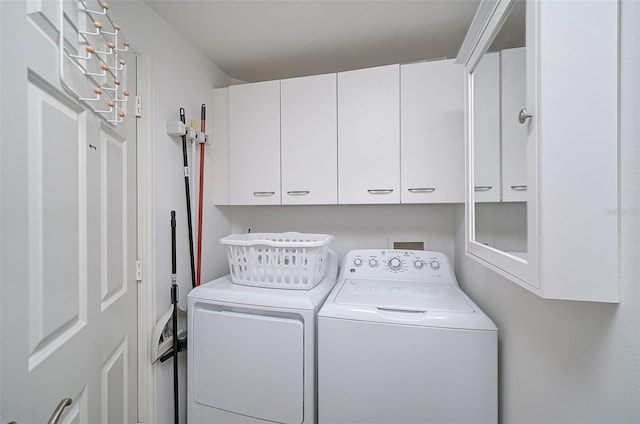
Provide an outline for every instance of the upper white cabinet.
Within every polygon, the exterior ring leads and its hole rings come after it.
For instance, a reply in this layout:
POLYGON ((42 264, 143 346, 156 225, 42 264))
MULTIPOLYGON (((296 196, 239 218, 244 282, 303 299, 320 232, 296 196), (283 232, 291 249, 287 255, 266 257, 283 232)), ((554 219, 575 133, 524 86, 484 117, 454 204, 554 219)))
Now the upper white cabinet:
MULTIPOLYGON (((404 65, 392 65, 331 74, 239 85, 214 91, 214 202, 219 205, 338 204, 452 203, 464 201, 464 68, 450 59, 404 65)), ((498 183, 490 182, 495 192, 499 193, 498 183)))
POLYGON ((461 49, 457 60, 465 65, 467 94, 466 123, 467 146, 466 251, 468 255, 543 298, 609 302, 620 302, 619 282, 618 141, 618 1, 576 2, 491 0, 482 2, 461 49), (496 52, 503 52, 501 105, 503 173, 523 171, 525 175, 504 184, 526 186, 525 195, 518 203, 481 204, 476 187, 476 170, 483 165, 477 162, 482 156, 483 123, 478 121, 483 107, 495 105, 495 97, 491 92, 486 103, 481 85, 475 84, 483 78, 480 70, 496 52), (521 161, 512 166, 507 160, 521 161))
POLYGON ((338 73, 338 203, 343 204, 367 204, 400 203, 400 198, 400 65, 395 65, 379 67, 338 73))
POLYGON ((452 60, 436 61, 401 65, 401 107, 401 163, 401 203, 462 203, 464 199, 464 68, 452 60))
POLYGON ((280 81, 268 81, 257 83, 238 85, 229 87, 229 140, 230 184, 229 197, 231 205, 269 205, 281 203, 280 178, 280 81))
POLYGON ((281 80, 281 155, 282 177, 282 204, 337 204, 337 113, 336 74, 322 75, 281 80))

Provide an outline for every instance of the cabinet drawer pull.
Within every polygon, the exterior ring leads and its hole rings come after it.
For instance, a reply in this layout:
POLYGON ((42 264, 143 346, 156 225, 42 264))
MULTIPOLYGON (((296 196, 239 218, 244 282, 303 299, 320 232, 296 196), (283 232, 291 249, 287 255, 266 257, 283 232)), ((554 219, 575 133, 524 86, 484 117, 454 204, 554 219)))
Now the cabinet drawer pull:
POLYGON ((367 191, 371 194, 389 194, 393 192, 393 189, 368 189, 367 191))
POLYGON ((311 192, 307 190, 294 190, 292 191, 287 191, 287 194, 293 196, 302 196, 307 195, 311 192))
POLYGON ((527 191, 527 185, 514 185, 510 186, 512 190, 519 191, 527 191))
POLYGON ((408 191, 412 193, 431 193, 435 191, 437 189, 432 187, 427 187, 425 188, 409 188, 408 191))
POLYGON ((255 191, 257 192, 253 192, 253 195, 257 197, 264 197, 271 196, 275 194, 275 192, 271 191, 255 191))
POLYGON ((494 187, 490 186, 475 186, 474 189, 475 192, 485 192, 490 190, 494 187))

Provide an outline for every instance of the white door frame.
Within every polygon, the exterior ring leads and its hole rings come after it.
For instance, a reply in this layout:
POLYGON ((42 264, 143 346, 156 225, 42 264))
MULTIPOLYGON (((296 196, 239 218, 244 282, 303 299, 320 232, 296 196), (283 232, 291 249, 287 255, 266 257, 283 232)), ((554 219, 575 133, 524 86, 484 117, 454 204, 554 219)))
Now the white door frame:
POLYGON ((148 53, 140 49, 135 49, 137 57, 137 69, 139 86, 137 95, 143 99, 143 112, 137 127, 138 134, 137 155, 137 190, 138 212, 137 221, 138 241, 138 258, 142 263, 142 279, 138 284, 138 423, 156 423, 156 368, 151 362, 151 339, 155 322, 155 254, 155 229, 154 194, 155 190, 154 177, 154 164, 152 140, 153 130, 152 122, 153 112, 153 84, 151 58, 148 53))

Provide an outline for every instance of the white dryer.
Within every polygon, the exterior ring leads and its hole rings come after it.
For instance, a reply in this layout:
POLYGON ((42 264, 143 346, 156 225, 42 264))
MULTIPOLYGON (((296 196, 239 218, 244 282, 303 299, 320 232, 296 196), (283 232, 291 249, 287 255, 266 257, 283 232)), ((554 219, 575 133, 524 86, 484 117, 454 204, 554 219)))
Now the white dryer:
POLYGON ((188 345, 187 422, 192 423, 278 423, 295 424, 316 422, 316 326, 317 312, 336 282, 338 263, 335 253, 329 251, 324 279, 311 290, 294 290, 253 287, 233 284, 229 275, 194 288, 188 295, 188 345))
POLYGON ((497 423, 498 368, 498 338, 496 326, 460 288, 446 256, 440 252, 385 250, 354 250, 345 255, 339 279, 318 315, 318 399, 320 424, 347 423, 351 424, 450 423, 497 423))

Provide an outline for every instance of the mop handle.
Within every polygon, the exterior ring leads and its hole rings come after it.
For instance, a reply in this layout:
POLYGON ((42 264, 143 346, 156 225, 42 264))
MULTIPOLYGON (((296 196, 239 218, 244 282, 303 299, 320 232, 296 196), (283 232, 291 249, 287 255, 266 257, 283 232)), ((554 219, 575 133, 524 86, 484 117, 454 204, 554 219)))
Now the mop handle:
MULTIPOLYGON (((192 287, 196 287, 195 257, 194 253, 193 232, 190 189, 189 176, 188 156, 186 142, 186 135, 182 135, 182 140, 183 162, 184 170, 185 192, 186 199, 187 221, 188 232, 189 252, 190 256, 191 276, 192 287)), ((180 107, 180 119, 182 123, 186 123, 185 114, 185 109, 180 107)))
POLYGON ((172 327, 173 341, 172 345, 173 351, 173 366, 174 400, 174 424, 179 424, 179 401, 178 390, 179 386, 178 375, 178 337, 177 314, 177 306, 178 296, 176 278, 176 214, 173 209, 171 212, 171 225, 172 271, 171 280, 172 278, 171 295, 171 300, 173 305, 172 322, 172 327))
MULTIPOLYGON (((205 157, 204 153, 205 143, 200 144, 200 164, 199 187, 198 224, 197 253, 196 285, 201 285, 201 271, 202 265, 201 261, 202 253, 202 224, 203 202, 204 169, 204 161, 205 157)), ((206 121, 206 104, 201 104, 201 132, 205 135, 206 121)))
POLYGON ((171 210, 171 231, 172 265, 171 271, 172 277, 172 282, 175 283, 176 281, 176 216, 175 210, 171 210))

